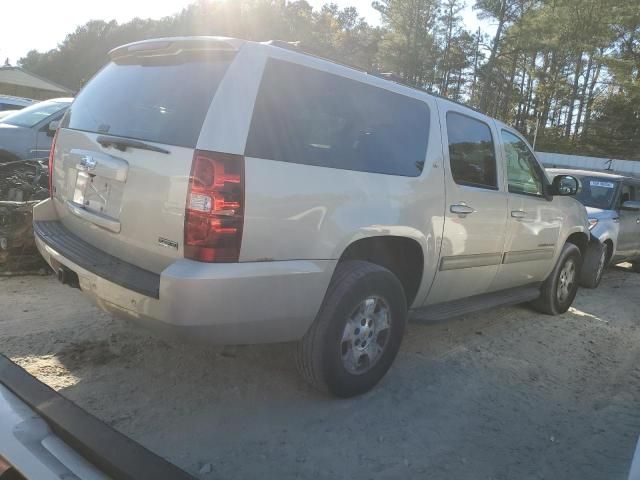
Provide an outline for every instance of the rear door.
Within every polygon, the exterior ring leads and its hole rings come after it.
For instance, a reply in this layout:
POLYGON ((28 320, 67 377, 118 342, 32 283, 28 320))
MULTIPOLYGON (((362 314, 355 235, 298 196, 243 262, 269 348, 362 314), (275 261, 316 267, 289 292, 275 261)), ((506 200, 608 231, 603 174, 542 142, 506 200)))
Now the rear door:
POLYGON ((116 58, 98 73, 80 93, 65 116, 57 137, 54 162, 54 192, 55 206, 64 225, 83 240, 112 255, 145 269, 158 273, 175 259, 183 256, 184 215, 188 180, 193 157, 203 123, 217 89, 234 56, 234 52, 211 50, 199 45, 194 48, 174 48, 167 41, 159 44, 143 44, 116 58))
POLYGON ((524 140, 513 131, 502 128, 500 132, 504 162, 506 166, 507 186, 509 198, 508 224, 503 263, 493 286, 498 289, 520 286, 544 280, 551 269, 555 251, 557 247, 564 214, 555 202, 546 198, 544 191, 546 178, 542 168, 524 140))
POLYGON ((448 102, 439 103, 441 120, 443 141, 445 150, 445 173, 446 209, 439 270, 427 299, 427 305, 462 298, 487 292, 496 274, 502 258, 505 231, 506 227, 507 197, 502 184, 502 168, 497 160, 496 147, 496 133, 494 123, 481 114, 448 102))

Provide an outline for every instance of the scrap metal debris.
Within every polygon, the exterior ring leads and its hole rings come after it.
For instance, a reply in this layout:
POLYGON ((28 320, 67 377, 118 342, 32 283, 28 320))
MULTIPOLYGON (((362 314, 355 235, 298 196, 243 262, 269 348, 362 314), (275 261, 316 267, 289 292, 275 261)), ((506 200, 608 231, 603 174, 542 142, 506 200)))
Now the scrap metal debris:
POLYGON ((39 160, 22 160, 0 163, 0 275, 11 275, 46 271, 46 265, 36 249, 32 226, 32 214, 33 206, 43 199, 47 198, 49 194, 48 184, 49 178, 47 159, 39 160))

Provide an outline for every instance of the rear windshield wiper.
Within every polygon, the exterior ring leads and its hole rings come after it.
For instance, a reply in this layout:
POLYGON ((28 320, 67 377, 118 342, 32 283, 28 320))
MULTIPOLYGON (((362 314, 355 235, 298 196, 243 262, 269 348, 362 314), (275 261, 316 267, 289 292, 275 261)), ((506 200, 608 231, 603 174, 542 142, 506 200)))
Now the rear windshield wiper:
POLYGON ((125 151, 127 147, 142 149, 167 154, 171 153, 168 150, 137 140, 118 137, 105 135, 101 135, 97 137, 96 141, 104 147, 113 146, 118 150, 125 151))

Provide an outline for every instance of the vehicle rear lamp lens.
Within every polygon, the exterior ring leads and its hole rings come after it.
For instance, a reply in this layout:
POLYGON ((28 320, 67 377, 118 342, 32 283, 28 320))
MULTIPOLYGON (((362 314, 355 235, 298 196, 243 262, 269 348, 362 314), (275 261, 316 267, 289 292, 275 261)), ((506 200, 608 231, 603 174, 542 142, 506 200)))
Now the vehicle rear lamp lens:
POLYGON ((53 169, 55 153, 56 145, 59 129, 57 129, 54 135, 49 155, 48 165, 49 175, 48 183, 49 189, 49 194, 50 198, 54 198, 53 185, 53 169))
POLYGON ((185 258, 206 262, 237 262, 239 257, 244 217, 244 156, 204 151, 195 151, 189 181, 185 215, 185 227, 184 252, 185 258))

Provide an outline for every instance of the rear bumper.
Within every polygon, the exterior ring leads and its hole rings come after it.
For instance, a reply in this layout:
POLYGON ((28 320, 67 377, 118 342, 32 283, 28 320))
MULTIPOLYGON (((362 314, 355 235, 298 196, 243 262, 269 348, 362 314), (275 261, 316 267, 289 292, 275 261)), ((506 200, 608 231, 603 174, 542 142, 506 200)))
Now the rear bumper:
POLYGON ((80 288, 94 299, 98 305, 109 312, 130 318, 160 333, 219 344, 242 344, 276 342, 298 340, 303 336, 313 321, 319 309, 336 264, 335 260, 306 260, 209 264, 183 259, 176 261, 158 275, 138 268, 114 258, 91 261, 84 261, 100 255, 94 247, 74 236, 71 243, 63 237, 69 233, 57 219, 51 203, 48 199, 34 208, 34 227, 37 248, 56 272, 61 265, 70 269, 78 275, 80 288), (43 234, 38 222, 55 223, 55 228, 48 227, 49 235, 43 234), (157 295, 153 295, 153 285, 157 281, 157 295))

